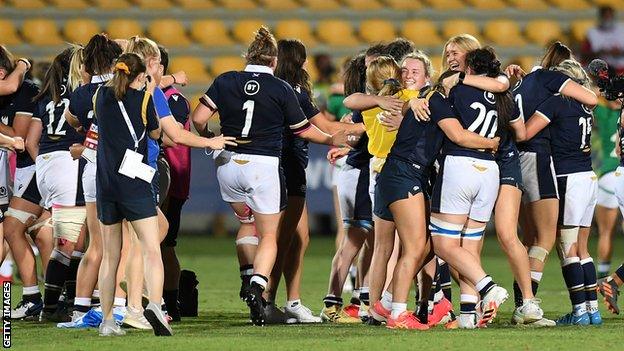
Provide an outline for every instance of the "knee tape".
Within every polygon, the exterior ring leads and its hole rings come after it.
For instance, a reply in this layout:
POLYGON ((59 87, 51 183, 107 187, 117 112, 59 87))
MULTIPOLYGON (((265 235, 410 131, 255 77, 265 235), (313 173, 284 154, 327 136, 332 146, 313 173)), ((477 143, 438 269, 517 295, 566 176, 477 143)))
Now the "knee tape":
POLYGON ((437 218, 431 217, 429 228, 432 236, 438 236, 457 239, 461 239, 461 233, 463 228, 463 224, 457 224, 446 222, 437 218))
POLYGON ((578 235, 579 229, 578 227, 573 227, 575 228, 563 229, 560 230, 560 236, 558 242, 558 248, 560 259, 562 260, 568 257, 568 253, 570 249, 573 245, 577 243, 578 239, 578 235))
POLYGON ((16 209, 9 207, 5 214, 5 217, 12 217, 18 220, 23 224, 26 225, 37 218, 37 216, 31 213, 21 210, 16 209))
POLYGON ((564 267, 571 264, 576 263, 580 263, 580 258, 578 257, 567 257, 569 258, 564 258, 561 262, 561 266, 564 267))
POLYGON ((463 230, 461 235, 462 239, 467 240, 472 240, 477 241, 482 239, 484 235, 485 230, 485 226, 478 228, 467 228, 463 230))
POLYGON ((529 249, 528 253, 528 257, 531 258, 536 259, 544 263, 549 253, 550 252, 541 247, 537 246, 531 246, 529 249))
POLYGON ((44 226, 47 220, 45 221, 40 221, 35 223, 29 227, 27 228, 26 232, 30 235, 35 235, 38 230, 44 226))
POLYGON ((52 216, 54 232, 54 237, 64 239, 74 243, 78 240, 82 228, 86 220, 86 208, 82 207, 67 208, 60 207, 52 209, 52 216))
POLYGON ((240 245, 252 245, 256 246, 259 244, 259 240, 257 236, 246 236, 236 240, 235 242, 237 246, 240 245))

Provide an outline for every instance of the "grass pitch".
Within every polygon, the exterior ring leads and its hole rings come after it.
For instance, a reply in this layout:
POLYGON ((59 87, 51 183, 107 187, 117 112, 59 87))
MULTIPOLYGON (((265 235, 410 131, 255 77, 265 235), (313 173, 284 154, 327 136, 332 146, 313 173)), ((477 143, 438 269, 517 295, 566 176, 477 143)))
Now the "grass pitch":
MULTIPOLYGON (((248 311, 245 304, 238 299, 239 276, 233 240, 182 236, 178 248, 182 268, 194 270, 198 274, 200 314, 198 318, 187 318, 173 326, 174 336, 170 338, 155 338, 151 332, 128 330, 126 337, 106 338, 99 337, 96 330, 59 330, 54 325, 29 322, 13 322, 12 348, 20 350, 211 350, 373 350, 433 349, 446 350, 569 350, 581 347, 590 350, 619 348, 619 336, 624 335, 623 317, 611 315, 601 306, 604 322, 601 327, 561 327, 546 329, 525 328, 512 326, 509 322, 513 308, 512 298, 503 305, 494 324, 484 330, 446 330, 438 328, 423 332, 389 330, 384 327, 372 327, 361 325, 346 325, 278 326, 254 327, 248 323, 248 311)), ((334 252, 333 239, 313 237, 306 256, 303 280, 302 301, 316 313, 320 312, 326 291, 331 258, 334 252)), ((547 266, 539 293, 546 316, 553 319, 569 311, 570 305, 556 256, 553 252, 547 266)), ((506 259, 496 241, 488 239, 484 251, 484 264, 487 272, 511 292, 512 276, 506 259)), ((618 237, 614 243, 614 267, 624 260, 623 239, 618 237)), ((19 301, 21 286, 13 284, 13 305, 19 301)), ((458 292, 454 286, 453 299, 458 310, 458 292)), ((283 306, 285 292, 281 290, 277 301, 283 306)), ((414 302, 410 301, 409 309, 414 309, 414 302)))

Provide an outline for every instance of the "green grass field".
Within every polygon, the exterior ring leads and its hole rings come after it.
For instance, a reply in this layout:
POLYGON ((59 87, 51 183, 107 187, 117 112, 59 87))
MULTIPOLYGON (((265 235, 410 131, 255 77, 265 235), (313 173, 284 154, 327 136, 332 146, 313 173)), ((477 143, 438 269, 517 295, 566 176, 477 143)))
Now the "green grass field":
MULTIPOLYGON (((366 348, 376 350, 427 348, 445 350, 563 350, 581 347, 585 349, 617 349, 620 342, 612 337, 624 335, 624 320, 607 312, 601 307, 605 321, 602 327, 566 327, 546 329, 518 328, 509 323, 513 305, 511 299, 504 304, 495 323, 486 329, 477 331, 433 329, 425 332, 393 331, 384 327, 323 325, 303 326, 277 326, 255 327, 249 325, 247 307, 238 298, 239 280, 233 240, 192 237, 183 237, 178 242, 182 267, 197 272, 199 283, 200 317, 188 318, 173 326, 175 336, 170 338, 156 338, 149 332, 130 330, 124 338, 100 338, 95 330, 61 330, 52 325, 24 322, 13 322, 12 348, 34 350, 142 350, 146 349, 179 350, 262 350, 356 350, 366 348)), ((313 238, 306 257, 302 296, 303 302, 316 313, 320 312, 323 297, 326 292, 330 261, 334 251, 333 240, 326 238, 313 238)), ((539 293, 547 317, 554 318, 569 311, 569 302, 556 256, 549 261, 539 293)), ((495 240, 487 240, 483 260, 487 271, 510 291, 512 280, 507 262, 495 240)), ((620 237, 615 243, 614 263, 624 261, 623 241, 620 237)), ((17 303, 21 289, 17 284, 13 286, 13 304, 17 303)), ((284 293, 282 289, 279 301, 283 305, 284 293)), ((454 290, 454 298, 457 303, 458 292, 454 290)), ((413 300, 408 308, 414 309, 413 300)))

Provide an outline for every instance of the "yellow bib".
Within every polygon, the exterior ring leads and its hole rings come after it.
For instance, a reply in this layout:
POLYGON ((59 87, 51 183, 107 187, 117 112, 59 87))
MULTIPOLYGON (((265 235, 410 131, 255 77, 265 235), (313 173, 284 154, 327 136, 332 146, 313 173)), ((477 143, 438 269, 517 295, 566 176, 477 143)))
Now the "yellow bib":
MULTIPOLYGON (((378 116, 384 111, 378 107, 361 112, 368 138, 368 150, 370 154, 374 156, 373 169, 376 172, 380 172, 387 156, 396 138, 397 131, 388 131, 380 122, 378 116)), ((405 102, 419 95, 419 91, 418 91, 404 89, 394 95, 405 102)))

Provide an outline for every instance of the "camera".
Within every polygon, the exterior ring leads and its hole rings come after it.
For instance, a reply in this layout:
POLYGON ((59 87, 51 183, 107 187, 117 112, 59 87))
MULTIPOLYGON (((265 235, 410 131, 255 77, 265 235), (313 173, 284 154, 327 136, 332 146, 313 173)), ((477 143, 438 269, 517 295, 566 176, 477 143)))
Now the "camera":
POLYGON ((605 61, 598 59, 593 59, 588 66, 589 72, 595 79, 597 85, 604 97, 608 100, 613 101, 618 99, 624 97, 624 75, 616 75, 610 72, 607 64, 605 61))

